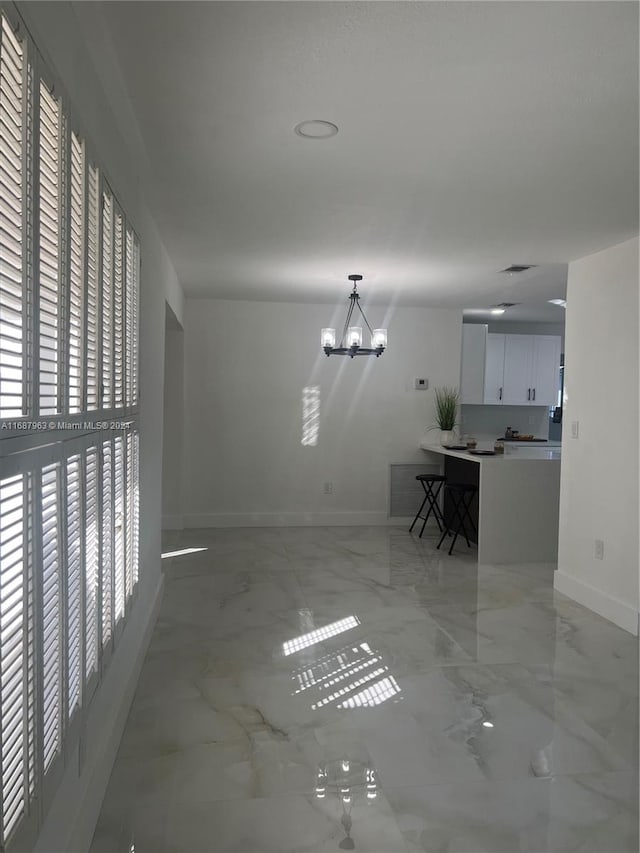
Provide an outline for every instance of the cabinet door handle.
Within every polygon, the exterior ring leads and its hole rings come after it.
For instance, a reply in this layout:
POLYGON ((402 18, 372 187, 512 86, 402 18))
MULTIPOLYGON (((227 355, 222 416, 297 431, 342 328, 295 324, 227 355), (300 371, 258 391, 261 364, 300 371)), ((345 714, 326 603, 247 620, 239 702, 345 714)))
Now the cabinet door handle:
POLYGON ((536 390, 534 387, 533 392, 533 396, 532 398, 535 402, 536 396, 536 390))
POLYGON ((502 400, 502 394, 503 390, 501 386, 499 389, 499 400, 502 400))
POLYGON ((528 395, 527 398, 529 402, 531 399, 531 390, 529 387, 528 391, 528 395))

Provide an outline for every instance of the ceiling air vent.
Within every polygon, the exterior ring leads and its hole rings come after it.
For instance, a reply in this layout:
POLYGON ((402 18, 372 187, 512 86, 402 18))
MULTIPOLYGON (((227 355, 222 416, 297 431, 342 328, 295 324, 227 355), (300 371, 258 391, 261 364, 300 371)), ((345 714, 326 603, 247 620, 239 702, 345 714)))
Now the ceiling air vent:
POLYGON ((535 265, 520 265, 514 264, 500 271, 506 273, 519 273, 527 270, 533 267, 535 265))

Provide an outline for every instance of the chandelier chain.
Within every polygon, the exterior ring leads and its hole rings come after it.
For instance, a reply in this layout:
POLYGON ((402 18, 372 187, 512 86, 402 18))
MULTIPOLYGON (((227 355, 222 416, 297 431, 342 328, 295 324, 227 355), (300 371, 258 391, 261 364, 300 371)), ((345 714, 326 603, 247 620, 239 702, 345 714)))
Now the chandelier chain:
MULTIPOLYGON (((350 305, 344 326, 341 341, 340 346, 343 347, 348 328, 349 327, 353 311, 354 304, 356 300, 354 299, 352 294, 350 298, 350 305)), ((354 294, 356 285, 354 283, 354 294)), ((356 296, 357 299, 357 293, 356 296)))

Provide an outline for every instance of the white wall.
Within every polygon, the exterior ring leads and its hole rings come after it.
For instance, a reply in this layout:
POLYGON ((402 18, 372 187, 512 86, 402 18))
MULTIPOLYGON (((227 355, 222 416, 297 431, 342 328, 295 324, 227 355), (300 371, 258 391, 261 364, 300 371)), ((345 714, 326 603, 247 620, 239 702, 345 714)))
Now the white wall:
POLYGON ((57 73, 59 90, 74 109, 82 131, 91 140, 114 191, 134 225, 141 241, 140 416, 141 479, 140 512, 140 582, 133 609, 104 679, 83 721, 80 749, 68 757, 64 775, 35 848, 40 852, 87 850, 122 731, 162 589, 160 551, 162 429, 165 301, 180 321, 183 313, 183 293, 143 198, 140 177, 145 168, 135 125, 131 121, 128 102, 122 89, 97 2, 73 7, 66 3, 29 2, 18 6, 43 56, 57 73), (87 49, 87 33, 92 41, 87 49))
POLYGON ((165 336, 163 440, 162 479, 162 529, 179 529, 183 528, 182 510, 183 448, 184 404, 184 332, 167 306, 167 317, 171 319, 166 324, 165 336))
POLYGON ((565 341, 565 393, 560 512, 559 562, 555 587, 635 634, 638 626, 638 383, 639 239, 635 239, 570 263, 569 268, 565 341), (594 539, 604 540, 604 560, 594 559, 594 539), (571 438, 571 422, 579 421, 578 439, 571 438))
POLYGON ((320 348, 320 329, 325 326, 342 327, 347 307, 346 298, 335 310, 329 305, 281 304, 216 300, 187 300, 185 330, 186 415, 185 420, 185 526, 249 524, 383 523, 387 520, 389 463, 426 461, 417 445, 433 420, 433 386, 459 383, 462 311, 455 310, 402 309, 364 308, 372 325, 388 325, 389 349, 379 358, 326 357, 320 348), (301 445, 303 387, 319 386, 321 395, 318 446, 301 445), (427 377, 429 391, 413 391, 413 379, 427 377), (323 495, 323 483, 333 482, 333 495, 323 495))

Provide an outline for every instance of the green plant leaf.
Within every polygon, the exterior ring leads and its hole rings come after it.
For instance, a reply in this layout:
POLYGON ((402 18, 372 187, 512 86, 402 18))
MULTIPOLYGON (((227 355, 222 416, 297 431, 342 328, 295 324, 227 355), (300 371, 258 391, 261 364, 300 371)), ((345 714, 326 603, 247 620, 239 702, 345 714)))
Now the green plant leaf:
POLYGON ((453 430, 458 422, 459 391, 456 387, 443 386, 435 388, 436 418, 436 426, 442 430, 453 430))

